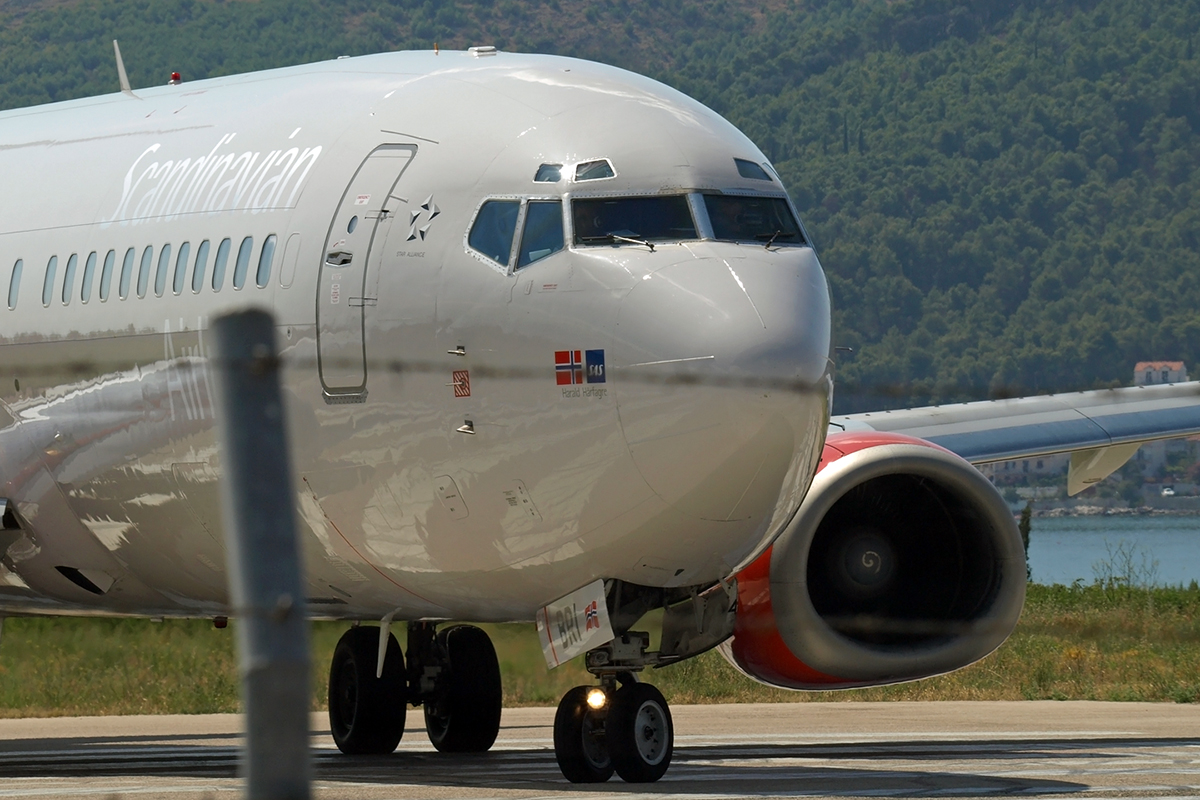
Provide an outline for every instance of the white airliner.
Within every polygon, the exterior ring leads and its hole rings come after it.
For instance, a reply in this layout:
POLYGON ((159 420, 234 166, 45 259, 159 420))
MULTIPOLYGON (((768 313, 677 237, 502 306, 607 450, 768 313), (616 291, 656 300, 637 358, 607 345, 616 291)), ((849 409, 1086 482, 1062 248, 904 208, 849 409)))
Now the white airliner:
POLYGON ((674 740, 668 703, 640 674, 717 647, 751 678, 799 690, 878 685, 949 672, 989 654, 1013 630, 1026 586, 1022 547, 1009 508, 974 465, 1042 453, 1071 452, 1073 492, 1111 473, 1145 440, 1200 432, 1196 383, 832 418, 831 305, 823 269, 779 177, 759 148, 715 112, 662 84, 615 68, 567 58, 510 54, 483 47, 463 52, 392 53, 173 85, 0 113, 0 612, 222 618, 229 614, 206 326, 215 315, 250 306, 269 308, 278 324, 294 462, 294 492, 312 616, 382 623, 347 631, 330 670, 330 717, 336 744, 347 753, 391 753, 401 736, 407 705, 422 705, 432 742, 443 751, 486 751, 497 736, 501 705, 499 666, 486 633, 455 621, 536 621, 551 665, 582 652, 597 681, 564 696, 553 731, 557 760, 570 781, 654 781, 668 769, 674 740), (651 651, 642 616, 662 608, 659 644, 651 651), (387 630, 393 619, 408 624, 406 653, 387 630))

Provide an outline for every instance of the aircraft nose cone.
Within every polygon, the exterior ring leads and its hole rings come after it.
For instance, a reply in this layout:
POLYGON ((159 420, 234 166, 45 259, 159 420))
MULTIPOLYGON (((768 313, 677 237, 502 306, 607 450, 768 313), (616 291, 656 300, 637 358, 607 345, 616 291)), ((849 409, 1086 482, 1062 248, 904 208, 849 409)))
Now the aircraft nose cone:
POLYGON ((662 499, 689 515, 712 520, 740 520, 777 515, 781 506, 796 507, 810 460, 823 435, 828 407, 829 299, 824 275, 813 252, 808 248, 732 257, 703 257, 675 263, 655 271, 631 291, 620 306, 610 370, 627 445, 644 479, 662 499))

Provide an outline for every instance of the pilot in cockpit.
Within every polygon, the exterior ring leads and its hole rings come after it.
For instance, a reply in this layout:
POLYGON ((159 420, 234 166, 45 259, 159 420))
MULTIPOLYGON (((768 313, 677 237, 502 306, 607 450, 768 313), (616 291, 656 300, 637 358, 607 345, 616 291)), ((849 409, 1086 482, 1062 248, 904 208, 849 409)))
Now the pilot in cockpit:
MULTIPOLYGON (((745 205, 742 199, 736 196, 725 196, 720 203, 714 204, 716 213, 712 222, 714 230, 722 232, 717 238, 741 239, 745 222, 745 205)), ((714 209, 710 208, 710 215, 714 209)))

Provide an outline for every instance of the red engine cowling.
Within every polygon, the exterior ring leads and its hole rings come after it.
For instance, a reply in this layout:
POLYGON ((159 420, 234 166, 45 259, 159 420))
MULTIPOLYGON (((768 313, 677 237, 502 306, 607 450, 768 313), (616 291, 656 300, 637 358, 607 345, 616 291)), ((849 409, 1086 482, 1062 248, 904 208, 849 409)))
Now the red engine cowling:
POLYGON ((949 672, 982 658, 1004 642, 1017 622, 1024 600, 1026 572, 1022 542, 1010 511, 992 484, 963 459, 928 442, 899 435, 870 432, 836 434, 828 437, 817 474, 797 514, 772 547, 739 574, 735 635, 721 646, 722 653, 745 674, 766 684, 795 689, 845 688, 902 682, 949 672))

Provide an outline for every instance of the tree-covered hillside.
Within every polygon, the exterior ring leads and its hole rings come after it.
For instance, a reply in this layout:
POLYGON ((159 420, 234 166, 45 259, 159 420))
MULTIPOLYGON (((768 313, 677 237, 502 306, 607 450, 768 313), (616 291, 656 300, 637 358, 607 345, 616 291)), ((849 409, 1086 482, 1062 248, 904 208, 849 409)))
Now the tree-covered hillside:
POLYGON ((161 83, 173 69, 190 79, 386 49, 496 45, 509 50, 556 52, 604 61, 651 75, 708 103, 748 133, 774 160, 803 214, 833 284, 837 344, 855 348, 839 358, 839 411, 1127 383, 1137 359, 1182 359, 1200 368, 1200 0, 1091 0, 1032 2, 933 0, 637 0, 484 0, 464 1, 200 0, 0 0, 0 108, 113 91, 112 37, 120 39, 133 84, 161 83))

